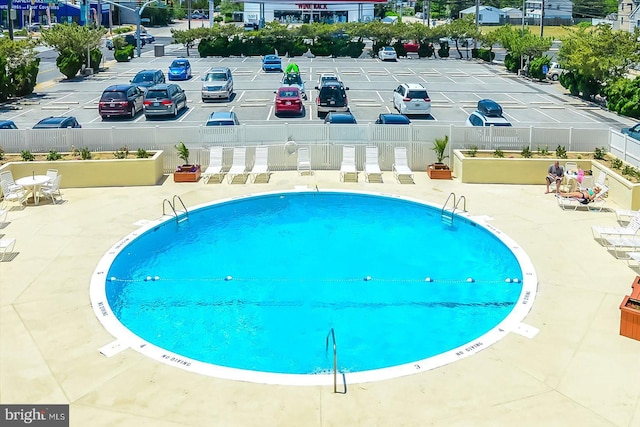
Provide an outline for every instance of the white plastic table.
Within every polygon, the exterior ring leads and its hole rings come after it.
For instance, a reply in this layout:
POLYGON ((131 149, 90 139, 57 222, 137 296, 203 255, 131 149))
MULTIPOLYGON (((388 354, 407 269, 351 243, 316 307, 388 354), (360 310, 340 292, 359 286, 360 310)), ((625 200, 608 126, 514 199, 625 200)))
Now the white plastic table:
POLYGON ((20 185, 27 189, 30 189, 35 205, 39 204, 39 191, 41 186, 51 181, 51 177, 44 175, 34 175, 25 177, 15 180, 16 184, 20 185))

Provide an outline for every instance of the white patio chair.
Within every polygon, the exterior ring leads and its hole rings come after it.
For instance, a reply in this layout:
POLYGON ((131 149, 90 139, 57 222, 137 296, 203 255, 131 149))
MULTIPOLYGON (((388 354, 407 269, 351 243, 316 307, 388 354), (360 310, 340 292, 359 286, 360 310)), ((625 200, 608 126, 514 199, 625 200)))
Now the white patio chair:
POLYGON ((6 182, 8 186, 9 190, 13 191, 14 190, 24 190, 23 186, 16 184, 16 183, 13 177, 11 170, 7 170, 0 173, 0 183, 2 182, 6 182))
POLYGON ((210 153, 209 164, 207 168, 203 174, 203 183, 208 183, 211 178, 215 176, 219 177, 218 183, 222 182, 224 175, 222 171, 223 165, 222 161, 223 157, 223 148, 220 146, 215 146, 210 148, 210 153))
POLYGON ((349 145, 345 145, 343 148, 343 158, 341 163, 340 172, 340 180, 344 182, 348 176, 354 176, 356 183, 358 179, 358 174, 356 166, 355 155, 356 150, 355 146, 349 145))
POLYGON ((402 182, 402 178, 409 178, 413 184, 413 173, 408 165, 407 151, 405 147, 394 147, 394 158, 395 162, 392 166, 392 170, 398 182, 402 182))
POLYGON ((615 212, 617 220, 620 224, 627 223, 631 221, 632 218, 636 216, 640 216, 640 210, 624 209, 616 209, 615 212))
POLYGON ((266 176, 266 182, 268 182, 271 172, 269 171, 268 158, 269 148, 266 146, 258 146, 255 150, 255 160, 254 165, 250 173, 250 175, 253 179, 254 184, 258 177, 264 175, 266 176))
POLYGON ((6 224, 7 222, 7 218, 9 210, 7 201, 3 200, 1 201, 0 202, 0 224, 6 224))
POLYGON ((310 157, 308 148, 304 147, 305 148, 298 148, 297 171, 301 175, 307 171, 311 176, 313 173, 312 171, 310 157))
POLYGON ((2 190, 4 200, 7 202, 18 202, 22 207, 25 203, 28 195, 26 190, 19 186, 13 189, 11 189, 8 181, 0 181, 0 186, 2 190))
POLYGON ((233 149, 233 158, 232 165, 230 169, 227 174, 228 182, 232 183, 236 176, 240 175, 244 177, 246 182, 247 169, 245 160, 246 158, 246 147, 237 147, 233 149))
POLYGON ((597 178, 593 186, 599 186, 601 187, 605 185, 606 177, 607 179, 607 174, 605 171, 601 170, 599 173, 597 178))
POLYGON ((40 188, 40 195, 51 198, 53 204, 57 204, 55 197, 56 193, 61 199, 60 184, 62 175, 58 174, 54 180, 53 179, 52 185, 48 187, 44 187, 44 186, 40 188))
POLYGON ((637 252, 640 247, 640 237, 636 236, 605 236, 603 239, 603 243, 609 250, 613 250, 615 257, 621 259, 619 258, 629 259, 629 253, 637 252))
POLYGON ((4 238, 0 239, 0 261, 4 261, 9 255, 13 253, 13 249, 15 248, 16 240, 15 238, 4 238))
POLYGON ((380 181, 382 181, 382 172, 379 165, 378 148, 377 146, 367 146, 365 150, 365 161, 364 168, 365 182, 370 182, 371 175, 375 175, 379 177, 380 181))
POLYGON ((56 169, 47 169, 46 176, 50 178, 50 181, 49 181, 41 186, 44 187, 50 187, 53 185, 53 181, 54 181, 58 174, 58 170, 56 169))

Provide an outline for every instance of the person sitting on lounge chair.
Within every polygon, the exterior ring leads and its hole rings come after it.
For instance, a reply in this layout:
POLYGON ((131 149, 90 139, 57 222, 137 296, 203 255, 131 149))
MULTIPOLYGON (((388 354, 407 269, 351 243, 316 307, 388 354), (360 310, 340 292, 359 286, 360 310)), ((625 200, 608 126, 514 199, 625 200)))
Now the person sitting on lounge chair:
POLYGON ((592 189, 587 188, 583 190, 565 193, 558 193, 559 196, 567 198, 574 198, 579 202, 586 205, 591 202, 597 197, 601 190, 601 188, 596 186, 592 189))
POLYGON ((546 176, 547 188, 545 194, 550 193, 550 184, 555 181, 556 185, 556 193, 560 192, 560 186, 564 176, 564 170, 562 166, 560 166, 558 161, 555 161, 555 163, 549 167, 547 178, 546 176))

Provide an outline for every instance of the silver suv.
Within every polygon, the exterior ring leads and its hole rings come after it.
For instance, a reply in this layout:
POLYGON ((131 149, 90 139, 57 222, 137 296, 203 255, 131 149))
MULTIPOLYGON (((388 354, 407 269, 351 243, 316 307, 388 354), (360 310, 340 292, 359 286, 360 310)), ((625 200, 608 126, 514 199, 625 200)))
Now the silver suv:
POLYGON ((203 82, 201 91, 202 101, 205 102, 209 99, 230 99, 233 93, 233 79, 231 71, 227 66, 222 68, 210 68, 202 79, 203 82))

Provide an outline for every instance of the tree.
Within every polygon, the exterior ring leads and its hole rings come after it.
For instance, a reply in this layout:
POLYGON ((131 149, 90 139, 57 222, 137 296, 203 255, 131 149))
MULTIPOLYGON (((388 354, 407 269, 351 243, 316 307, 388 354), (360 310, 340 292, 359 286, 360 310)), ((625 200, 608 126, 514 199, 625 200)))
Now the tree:
POLYGON ((85 26, 80 26, 75 23, 52 26, 52 29, 42 31, 41 38, 45 44, 54 48, 63 58, 58 58, 56 62, 61 72, 69 78, 75 76, 83 64, 90 68, 90 59, 87 55, 87 50, 91 51, 99 48, 101 39, 107 30, 103 28, 98 29, 85 26))
POLYGON ((30 38, 25 40, 12 40, 8 37, 4 37, 0 39, 0 100, 4 101, 13 96, 23 96, 32 93, 35 86, 39 67, 39 60, 34 49, 36 42, 30 38))
POLYGON ((575 17, 594 18, 599 18, 604 17, 609 14, 617 12, 618 6, 617 0, 573 0, 573 13, 575 17))
POLYGON ((457 19, 446 25, 444 30, 448 37, 452 38, 454 40, 456 49, 461 60, 463 56, 459 46, 459 40, 461 39, 465 41, 470 38, 476 39, 479 35, 479 31, 476 31, 475 20, 475 15, 471 14, 463 16, 463 18, 457 19))
POLYGON ((585 99, 589 99, 596 95, 602 93, 602 89, 607 83, 612 82, 625 75, 630 65, 640 62, 640 29, 636 28, 634 33, 623 31, 614 31, 609 25, 601 24, 594 28, 578 28, 565 37, 558 53, 558 59, 562 66, 569 71, 565 79, 560 79, 561 83, 573 93, 580 87, 579 91, 585 99))

